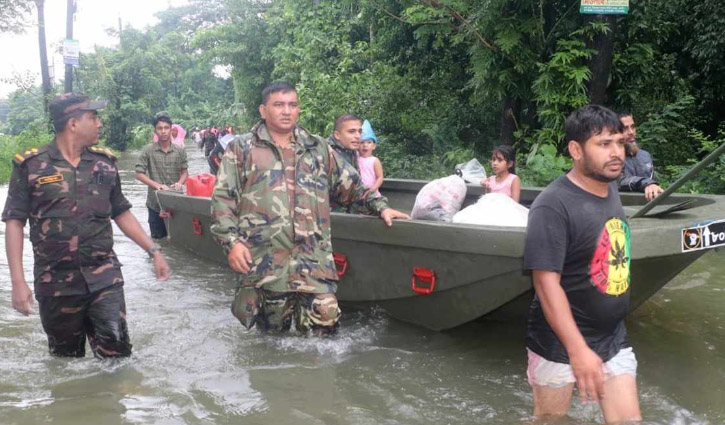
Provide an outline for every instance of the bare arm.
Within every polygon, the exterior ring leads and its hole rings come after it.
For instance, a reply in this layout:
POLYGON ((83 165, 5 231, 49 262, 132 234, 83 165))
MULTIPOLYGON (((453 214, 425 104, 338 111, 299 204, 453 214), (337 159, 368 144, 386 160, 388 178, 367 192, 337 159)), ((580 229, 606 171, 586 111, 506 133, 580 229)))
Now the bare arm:
POLYGON ((140 181, 150 187, 154 189, 161 190, 169 190, 168 186, 159 183, 149 178, 146 174, 137 172, 136 175, 136 179, 140 181))
POLYGON ((178 181, 179 184, 181 185, 185 184, 186 180, 187 180, 189 175, 188 170, 187 168, 183 169, 182 170, 181 175, 178 181))
POLYGON ((366 190, 363 196, 367 198, 368 195, 372 193, 374 194, 379 188, 382 184, 384 180, 383 170, 382 165, 379 159, 375 157, 374 166, 374 170, 376 178, 375 182, 366 190))
POLYGON ((23 230, 24 226, 24 221, 12 219, 6 222, 6 233, 5 238, 6 252, 11 279, 12 287, 12 304, 14 309, 25 315, 29 315, 33 302, 33 295, 26 282, 23 267, 22 256, 23 252, 24 236, 23 230))
POLYGON ((518 176, 516 176, 513 180, 511 190, 511 196, 514 201, 519 202, 520 200, 521 186, 521 182, 518 176))
POLYGON ((575 323, 567 297, 560 283, 561 276, 557 272, 542 270, 533 270, 533 285, 547 321, 567 351, 582 401, 589 399, 599 402, 603 396, 603 390, 604 378, 601 358, 589 348, 584 338, 575 323))
POLYGON ((380 188, 383 183, 384 179, 384 175, 383 168, 381 162, 378 158, 375 158, 374 167, 375 174, 376 178, 374 185, 370 189, 370 191, 375 192, 380 188))
POLYGON ((188 177, 188 170, 189 169, 185 168, 181 170, 180 177, 178 181, 174 183, 173 188, 178 191, 182 190, 183 186, 185 183, 188 177))
MULTIPOLYGON (((114 218, 114 220, 123 233, 146 251, 150 250, 154 246, 154 242, 146 233, 129 209, 114 218)), ((162 281, 167 280, 170 275, 170 269, 161 251, 157 251, 153 254, 153 258, 157 279, 162 281)))

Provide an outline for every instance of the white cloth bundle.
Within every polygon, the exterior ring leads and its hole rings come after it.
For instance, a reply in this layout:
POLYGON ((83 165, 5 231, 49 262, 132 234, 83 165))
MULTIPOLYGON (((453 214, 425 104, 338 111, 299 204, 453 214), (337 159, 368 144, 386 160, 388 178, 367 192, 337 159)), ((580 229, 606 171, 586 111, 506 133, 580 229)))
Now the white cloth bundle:
POLYGON ((486 225, 513 227, 526 227, 528 218, 528 209, 518 203, 508 196, 500 193, 490 193, 480 197, 476 203, 465 208, 457 213, 453 218, 453 223, 460 223, 486 225))
POLYGON ((456 175, 446 177, 434 180, 426 184, 417 194, 415 204, 411 214, 411 218, 416 219, 451 222, 455 214, 460 210, 466 195, 467 188, 464 180, 460 177, 456 175))

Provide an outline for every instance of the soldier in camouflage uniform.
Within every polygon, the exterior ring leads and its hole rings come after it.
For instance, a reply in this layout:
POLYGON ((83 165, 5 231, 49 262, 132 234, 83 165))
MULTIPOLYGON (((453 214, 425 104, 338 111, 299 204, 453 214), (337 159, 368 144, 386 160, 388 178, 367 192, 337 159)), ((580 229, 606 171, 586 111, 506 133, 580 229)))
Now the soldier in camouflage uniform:
MULTIPOLYGON (((337 153, 339 158, 351 165, 359 172, 358 163, 358 150, 361 142, 362 128, 362 120, 357 116, 350 114, 345 114, 340 116, 335 120, 333 133, 327 140, 330 147, 337 153)), ((341 205, 331 198, 331 211, 336 212, 353 213, 367 210, 363 205, 341 205)))
MULTIPOLYGON (((212 232, 227 254, 230 267, 239 274, 240 283, 232 308, 233 314, 249 329, 255 324, 264 329, 287 331, 294 320, 298 331, 325 335, 336 330, 340 312, 335 294, 338 279, 332 255, 329 200, 334 199, 344 206, 360 200, 366 190, 353 166, 342 161, 323 139, 296 125, 299 112, 297 94, 293 86, 280 81, 263 90, 263 101, 259 108, 262 119, 250 132, 231 141, 223 157, 212 199, 212 232)), ((409 218, 404 214, 389 208, 385 199, 370 196, 362 202, 367 208, 376 212, 390 226, 393 218, 409 218)))
POLYGON ((341 158, 358 170, 357 160, 359 147, 361 142, 362 132, 362 120, 357 116, 350 114, 345 114, 340 116, 335 120, 333 134, 327 140, 328 144, 338 155, 341 158))
POLYGON ((49 107, 57 135, 51 143, 16 155, 2 220, 6 222, 6 250, 11 274, 13 307, 25 315, 29 314, 33 302, 32 294, 25 280, 22 261, 23 231, 26 220, 30 220, 30 238, 34 253, 34 287, 42 324, 48 337, 50 354, 60 356, 83 357, 86 337, 96 357, 117 357, 130 355, 131 349, 125 317, 125 305, 121 265, 113 251, 112 218, 123 232, 153 256, 157 277, 161 280, 168 278, 169 268, 157 245, 147 236, 130 210, 131 206, 123 194, 115 157, 108 149, 96 147, 101 123, 96 111, 104 107, 106 102, 93 102, 85 95, 67 93, 52 100, 49 107))

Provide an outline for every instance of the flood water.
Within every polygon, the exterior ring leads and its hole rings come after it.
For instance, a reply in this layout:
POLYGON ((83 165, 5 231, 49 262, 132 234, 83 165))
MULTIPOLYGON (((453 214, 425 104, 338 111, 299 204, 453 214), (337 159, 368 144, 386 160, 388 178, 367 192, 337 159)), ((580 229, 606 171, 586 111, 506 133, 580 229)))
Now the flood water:
MULTIPOLYGON (((0 425, 161 424, 513 424, 529 422, 533 398, 526 380, 522 324, 478 321, 444 333, 429 331, 399 322, 378 311, 346 312, 338 335, 328 340, 289 335, 268 335, 245 331, 228 310, 235 285, 227 269, 198 259, 189 253, 165 244, 165 253, 174 273, 168 282, 155 282, 151 260, 115 227, 115 250, 124 266, 128 321, 135 354, 129 359, 100 361, 88 354, 85 359, 61 359, 48 356, 46 339, 37 314, 25 317, 12 310, 9 274, 3 245, 0 266, 0 425)), ((712 252, 703 256, 628 318, 629 335, 639 361, 638 382, 643 416, 648 424, 725 424, 725 252, 712 252)), ((133 212, 146 229, 145 187, 134 180, 133 165, 138 153, 127 153, 119 160, 126 195, 134 205, 133 212)), ((597 407, 574 402, 568 424, 594 424, 602 422, 597 407)), ((205 162, 195 147, 188 145, 191 174, 208 171, 205 162)), ((24 261, 26 277, 32 283, 32 252, 26 239, 24 261)), ((0 189, 3 206, 8 189, 0 189)))

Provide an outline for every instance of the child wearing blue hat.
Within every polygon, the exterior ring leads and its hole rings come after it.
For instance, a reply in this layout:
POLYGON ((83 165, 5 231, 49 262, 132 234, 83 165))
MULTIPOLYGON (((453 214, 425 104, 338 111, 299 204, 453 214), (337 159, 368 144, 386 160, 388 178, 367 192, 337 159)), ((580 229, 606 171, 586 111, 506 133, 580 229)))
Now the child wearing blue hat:
POLYGON ((362 140, 358 158, 358 164, 361 177, 363 183, 368 189, 365 196, 370 193, 374 193, 376 197, 380 197, 379 188, 382 185, 384 178, 382 165, 380 160, 373 156, 373 152, 377 146, 377 138, 368 120, 364 120, 362 127, 362 140))

